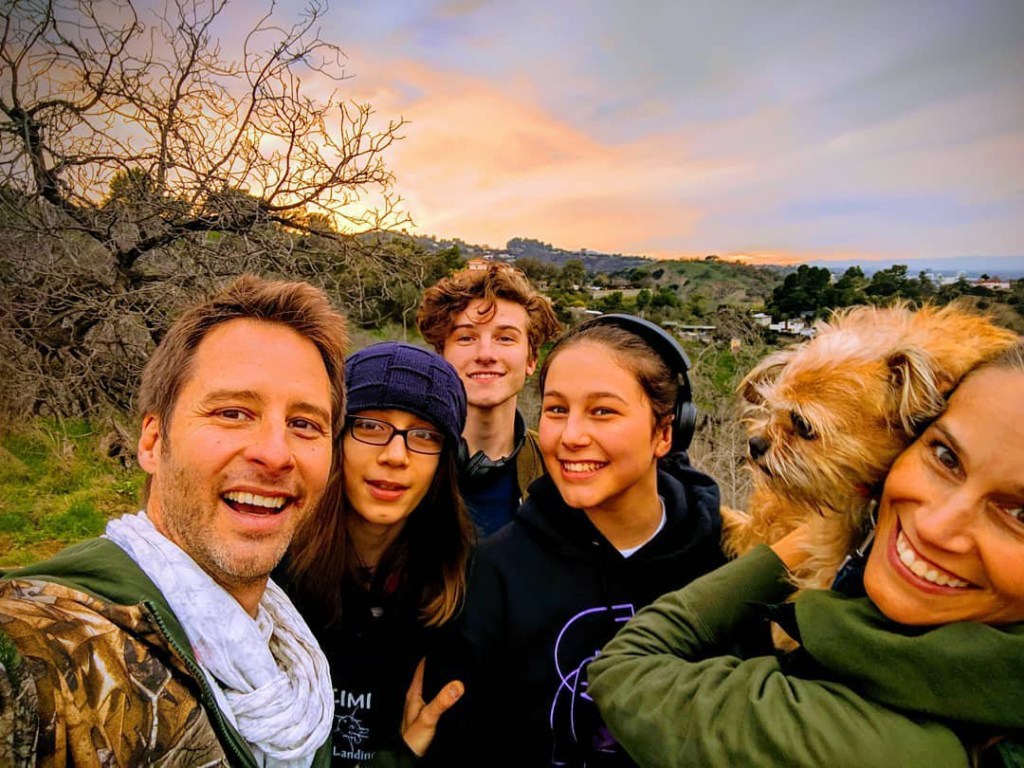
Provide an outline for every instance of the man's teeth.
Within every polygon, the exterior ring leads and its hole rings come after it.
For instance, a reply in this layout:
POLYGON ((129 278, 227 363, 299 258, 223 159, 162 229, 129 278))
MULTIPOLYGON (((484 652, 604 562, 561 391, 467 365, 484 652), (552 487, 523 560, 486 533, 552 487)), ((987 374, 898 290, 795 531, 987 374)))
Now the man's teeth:
POLYGON ((599 470, 603 465, 603 463, 595 462, 562 462, 562 465, 567 472, 589 472, 599 470))
POLYGON ((492 379, 501 377, 502 374, 495 372, 489 372, 485 373, 475 373, 470 375, 470 379, 492 379))
POLYGON ((264 496, 247 492, 229 492, 224 494, 224 498, 235 503, 272 509, 279 509, 284 507, 287 502, 287 498, 280 496, 264 496))
POLYGON ((926 581, 943 586, 955 588, 966 588, 971 585, 967 582, 957 578, 918 557, 905 535, 901 530, 897 536, 896 547, 898 555, 901 562, 916 575, 926 581))

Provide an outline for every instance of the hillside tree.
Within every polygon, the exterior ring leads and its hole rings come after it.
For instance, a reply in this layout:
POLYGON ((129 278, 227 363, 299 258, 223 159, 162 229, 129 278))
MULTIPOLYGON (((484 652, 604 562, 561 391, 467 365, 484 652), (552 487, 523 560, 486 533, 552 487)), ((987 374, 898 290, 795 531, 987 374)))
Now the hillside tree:
POLYGON ((870 282, 860 266, 853 266, 848 268, 833 286, 831 307, 843 307, 867 303, 865 289, 870 282))
POLYGON ((638 314, 642 317, 645 310, 651 303, 652 297, 651 291, 645 288, 639 290, 635 299, 635 305, 638 314))
MULTIPOLYGON (((346 77, 341 49, 319 36, 327 5, 315 0, 289 21, 269 12, 229 42, 217 39, 215 30, 227 28, 226 0, 169 0, 153 9, 133 0, 9 0, 0 5, 0 396, 8 404, 56 414, 86 413, 103 404, 126 408, 140 366, 179 304, 240 272, 315 277, 342 302, 359 302, 370 283, 386 294, 391 284, 382 277, 403 268, 410 254, 394 247, 395 238, 365 235, 402 225, 384 152, 400 137, 402 119, 377 121, 371 106, 342 100, 339 89, 346 77), (299 238, 316 238, 325 247, 305 249, 296 246, 299 238)), ((407 287, 395 297, 405 310, 407 287)))
POLYGON ((515 259, 514 266, 521 271, 535 284, 546 284, 555 279, 559 272, 558 267, 534 257, 523 256, 515 259))
POLYGON ((774 289, 767 307, 773 316, 783 319, 789 319, 804 313, 821 314, 829 307, 832 297, 830 288, 831 274, 826 268, 801 264, 796 270, 786 275, 782 284, 774 289))
POLYGON ((908 266, 903 264, 894 264, 887 268, 878 270, 873 274, 869 284, 864 292, 875 301, 883 303, 887 300, 900 299, 918 299, 920 294, 918 281, 908 275, 908 266))
POLYGON ((576 259, 571 259, 563 265, 558 276, 558 285, 564 290, 570 291, 583 289, 586 278, 586 271, 582 260, 576 259))

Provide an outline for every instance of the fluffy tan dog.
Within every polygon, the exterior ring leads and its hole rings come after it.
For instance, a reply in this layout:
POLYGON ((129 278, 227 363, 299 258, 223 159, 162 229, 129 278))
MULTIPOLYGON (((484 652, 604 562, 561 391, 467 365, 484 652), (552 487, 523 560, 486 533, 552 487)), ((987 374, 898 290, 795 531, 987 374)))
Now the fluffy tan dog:
POLYGON ((862 306, 836 312, 828 322, 818 323, 815 338, 768 356, 745 377, 738 390, 748 433, 749 463, 755 475, 747 513, 724 509, 724 547, 731 556, 743 552, 760 542, 772 543, 802 523, 809 523, 809 558, 791 577, 799 588, 830 586, 844 557, 860 543, 867 529, 870 505, 895 457, 912 441, 921 426, 941 413, 945 396, 974 364, 1017 340, 1017 335, 963 309, 926 307, 915 312, 905 307, 879 308, 862 306))

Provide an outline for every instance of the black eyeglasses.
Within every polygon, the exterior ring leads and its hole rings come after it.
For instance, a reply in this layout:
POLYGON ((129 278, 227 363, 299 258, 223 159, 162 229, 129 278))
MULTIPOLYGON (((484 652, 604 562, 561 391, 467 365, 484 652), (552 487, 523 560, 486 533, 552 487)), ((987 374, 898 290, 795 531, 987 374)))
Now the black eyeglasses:
POLYGON ((390 423, 376 419, 356 416, 352 418, 348 426, 349 432, 354 439, 362 443, 379 446, 384 446, 389 444, 396 434, 401 436, 408 450, 423 454, 438 454, 442 452, 444 441, 444 435, 436 430, 425 428, 398 429, 390 423))

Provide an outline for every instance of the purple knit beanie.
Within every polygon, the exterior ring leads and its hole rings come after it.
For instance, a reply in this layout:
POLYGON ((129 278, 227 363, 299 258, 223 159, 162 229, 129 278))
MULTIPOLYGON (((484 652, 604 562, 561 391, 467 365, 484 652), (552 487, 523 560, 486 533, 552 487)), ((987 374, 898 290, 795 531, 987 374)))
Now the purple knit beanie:
POLYGON ((368 346, 349 356, 345 363, 345 377, 347 392, 346 414, 350 416, 368 410, 396 409, 412 413, 426 420, 457 444, 465 425, 467 406, 464 387, 454 367, 435 352, 401 342, 382 342, 368 346))

